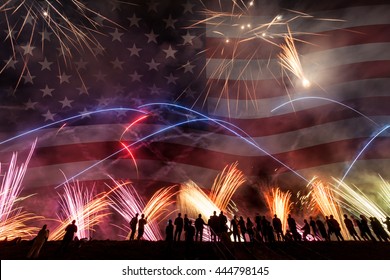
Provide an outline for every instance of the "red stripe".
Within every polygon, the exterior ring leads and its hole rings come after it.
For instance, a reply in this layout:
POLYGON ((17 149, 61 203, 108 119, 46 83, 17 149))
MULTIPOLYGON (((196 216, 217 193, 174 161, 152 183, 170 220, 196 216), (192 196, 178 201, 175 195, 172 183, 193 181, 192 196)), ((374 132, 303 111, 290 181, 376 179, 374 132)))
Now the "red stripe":
MULTIPOLYGON (((267 155, 261 156, 240 156, 224 153, 212 151, 205 149, 177 144, 173 144, 156 142, 133 150, 134 154, 137 159, 150 160, 155 160, 165 162, 173 162, 191 165, 216 170, 221 170, 228 164, 238 161, 241 169, 248 175, 256 175, 259 169, 271 171, 282 166, 267 155)), ((274 156, 295 170, 303 169, 328 164, 340 162, 351 161, 369 139, 365 138, 359 138, 328 143, 274 155, 274 156)), ((120 145, 116 142, 99 142, 101 143, 78 144, 53 147, 39 148, 36 150, 35 155, 30 164, 30 167, 42 166, 56 164, 61 164, 91 160, 100 160, 120 149, 120 145)), ((390 157, 389 138, 378 138, 372 144, 372 146, 362 155, 360 159, 385 159, 390 157)), ((111 159, 122 158, 128 158, 128 154, 122 153, 111 159)))
MULTIPOLYGON (((342 47, 374 43, 390 42, 390 25, 382 24, 384 25, 362 26, 345 29, 341 29, 324 32, 308 35, 302 35, 292 36, 296 39, 295 44, 298 51, 301 55, 342 47)), ((273 45, 260 38, 254 38, 250 40, 246 40, 242 38, 229 38, 229 43, 226 43, 225 38, 216 38, 208 37, 206 40, 206 57, 216 59, 265 59, 276 58, 281 51, 280 47, 276 46, 284 43, 284 39, 280 38, 270 40, 277 45, 273 45)))
MULTIPOLYGON (((287 95, 286 89, 293 90, 291 82, 286 78, 277 78, 279 79, 265 80, 240 80, 208 79, 208 89, 206 93, 204 93, 205 97, 212 97, 225 99, 244 100, 250 100, 275 97, 287 95)), ((341 83, 366 79, 389 78, 390 76, 390 60, 384 61, 371 61, 345 65, 330 68, 317 72, 315 76, 322 77, 327 77, 327 79, 323 78, 320 83, 320 86, 326 85, 327 87, 341 83)))

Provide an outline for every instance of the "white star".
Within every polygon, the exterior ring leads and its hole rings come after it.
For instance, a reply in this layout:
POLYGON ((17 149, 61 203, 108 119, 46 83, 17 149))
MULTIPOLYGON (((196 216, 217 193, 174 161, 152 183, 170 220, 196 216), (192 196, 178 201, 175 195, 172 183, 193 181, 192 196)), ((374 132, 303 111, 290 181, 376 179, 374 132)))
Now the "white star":
POLYGON ((46 69, 50 71, 51 71, 51 66, 52 62, 49 62, 46 57, 45 57, 43 62, 39 62, 40 65, 41 63, 42 68, 41 66, 41 71, 45 70, 46 69))
POLYGON ((38 102, 32 102, 30 98, 27 103, 23 103, 25 104, 25 110, 29 110, 30 109, 34 110, 37 103, 38 105, 38 102))
POLYGON ((158 36, 157 33, 156 35, 152 29, 151 32, 149 34, 145 34, 145 37, 146 35, 148 39, 147 43, 152 42, 158 43, 157 42, 157 40, 156 40, 158 36))
POLYGON ((169 49, 164 49, 162 50, 166 53, 166 57, 165 57, 166 59, 170 57, 173 57, 171 58, 175 59, 175 54, 177 51, 178 50, 173 50, 170 44, 168 48, 169 49))
POLYGON ((183 64, 184 72, 184 73, 188 72, 193 73, 193 68, 196 66, 189 63, 191 62, 187 61, 187 62, 184 66, 183 64))
POLYGON ((175 25, 174 27, 175 22, 179 21, 175 19, 172 19, 172 15, 169 15, 168 19, 163 19, 164 22, 166 22, 166 28, 172 27, 171 28, 175 29, 175 25))
POLYGON ((97 14, 94 18, 93 16, 93 20, 100 26, 101 26, 103 25, 104 17, 103 17, 99 14, 97 14))
POLYGON ((113 33, 110 33, 113 38, 112 37, 112 41, 119 40, 117 41, 122 42, 121 40, 121 36, 125 33, 120 33, 116 27, 115 30, 113 33))
POLYGON ((98 106, 105 106, 109 104, 110 99, 109 98, 99 97, 101 98, 97 99, 98 103, 98 106))
POLYGON ((36 77, 29 74, 31 73, 27 73, 27 74, 23 76, 24 81, 24 85, 25 84, 29 83, 34 84, 33 81, 33 79, 36 77))
POLYGON ((36 47, 29 44, 27 44, 23 46, 20 47, 24 50, 24 54, 22 55, 27 55, 27 54, 32 56, 33 55, 32 52, 35 48, 36 47))
POLYGON ((6 69, 11 68, 16 69, 15 64, 19 61, 12 59, 14 58, 10 57, 9 60, 4 60, 4 61, 6 64, 6 69))
POLYGON ((126 88, 124 87, 120 84, 117 84, 117 85, 113 87, 113 92, 116 94, 125 92, 123 90, 126 88))
POLYGON ((137 81, 141 82, 141 78, 144 76, 139 74, 138 75, 137 71, 134 71, 134 73, 129 75, 132 79, 132 82, 137 81))
POLYGON ((43 92, 43 96, 41 97, 45 97, 46 95, 51 96, 52 96, 52 91, 53 93, 54 89, 49 88, 47 84, 46 85, 44 89, 41 89, 39 90, 43 92))
POLYGON ((86 118, 88 118, 86 117, 91 118, 90 113, 84 106, 84 110, 78 113, 80 114, 82 119, 86 118))
POLYGON ((141 50, 141 48, 137 48, 135 44, 133 44, 132 48, 127 48, 130 52, 130 57, 134 55, 140 57, 139 53, 141 50))
POLYGON ((127 18, 130 20, 130 27, 135 26, 139 27, 139 22, 141 19, 142 18, 137 18, 134 12, 133 15, 131 18, 127 18))
POLYGON ((64 73, 63 73, 58 76, 57 77, 59 78, 60 82, 60 84, 65 83, 70 83, 69 79, 71 76, 72 75, 67 75, 64 73))
POLYGON ((82 69, 86 70, 86 66, 88 63, 89 62, 85 62, 82 58, 77 62, 75 62, 77 70, 81 70, 82 69))
POLYGON ((102 81, 105 82, 105 79, 106 75, 104 74, 99 70, 100 71, 96 74, 92 76, 95 76, 96 78, 97 83, 98 81, 102 81))
POLYGON ((190 1, 188 1, 184 4, 181 5, 185 8, 184 9, 183 14, 187 12, 191 13, 192 14, 193 14, 193 10, 191 9, 196 5, 191 4, 190 1))
POLYGON ((94 53, 95 56, 100 55, 104 55, 105 48, 100 45, 96 46, 98 47, 92 48, 92 49, 94 53))
POLYGON ((171 72, 169 76, 165 76, 166 80, 167 78, 167 83, 168 85, 172 83, 172 84, 176 84, 176 80, 179 78, 174 76, 173 75, 171 72))
POLYGON ((153 69, 157 71, 158 71, 158 65, 159 67, 160 63, 155 62, 153 58, 152 58, 151 62, 147 63, 146 63, 149 67, 148 71, 149 69, 149 71, 153 69))
POLYGON ((191 33, 187 30, 187 34, 181 37, 184 39, 183 45, 188 44, 193 45, 193 44, 192 40, 196 37, 189 34, 191 33))
POLYGON ((35 21, 35 19, 30 13, 29 11, 28 14, 25 16, 23 16, 24 20, 23 25, 29 23, 27 24, 34 25, 35 21))
POLYGON ((41 115, 45 117, 45 121, 49 121, 50 120, 54 121, 54 117, 56 114, 51 113, 49 109, 47 112, 47 113, 41 115))
POLYGON ((66 107, 72 108, 71 102, 72 104, 73 100, 66 99, 68 98, 66 96, 63 101, 59 101, 62 105, 62 109, 64 109, 66 107))
POLYGON ((50 37, 52 33, 53 32, 48 32, 45 28, 43 32, 39 32, 41 35, 42 39, 41 39, 42 41, 46 40, 50 42, 51 41, 50 37))
POLYGON ((152 92, 149 92, 153 95, 159 95, 160 91, 160 87, 159 89, 154 83, 152 87, 149 87, 150 91, 152 92))
POLYGON ((151 11, 155 11, 157 14, 157 10, 158 2, 152 1, 150 1, 148 5, 149 6, 148 8, 148 12, 151 11))
POLYGON ((14 35, 16 34, 16 30, 10 28, 6 30, 3 31, 7 34, 7 35, 4 41, 8 39, 14 39, 15 37, 14 35))
POLYGON ((118 118, 122 118, 127 116, 127 112, 124 110, 120 110, 116 111, 116 113, 118 118))
POLYGON ((196 92, 189 88, 185 90, 186 96, 193 99, 195 98, 195 94, 196 92))
POLYGON ((83 84, 81 87, 77 88, 75 88, 79 91, 79 95, 80 95, 84 94, 89 95, 88 91, 89 89, 89 87, 87 87, 83 84))
POLYGON ((110 62, 113 66, 114 69, 119 68, 117 69, 123 70, 122 64, 124 64, 124 62, 123 61, 119 61, 119 58, 118 60, 117 56, 115 60, 110 62))

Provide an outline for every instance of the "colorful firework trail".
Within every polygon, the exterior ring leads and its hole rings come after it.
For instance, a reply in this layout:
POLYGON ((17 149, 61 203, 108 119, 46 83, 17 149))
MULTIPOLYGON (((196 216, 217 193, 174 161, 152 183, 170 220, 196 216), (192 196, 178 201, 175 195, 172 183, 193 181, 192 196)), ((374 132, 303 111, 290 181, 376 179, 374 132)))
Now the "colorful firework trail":
MULTIPOLYGON (((384 211, 381 207, 361 191, 358 187, 349 185, 339 179, 333 178, 333 180, 338 184, 333 187, 334 192, 338 195, 341 205, 349 212, 353 214, 358 217, 361 213, 367 217, 374 217, 382 219, 385 219, 389 214, 384 211)), ((385 187, 382 191, 384 190, 389 193, 389 189, 385 187)))
POLYGON ((314 177, 307 186, 309 188, 310 196, 313 201, 313 203, 321 212, 324 217, 332 215, 339 223, 341 228, 341 232, 344 237, 345 238, 349 236, 348 232, 343 222, 344 218, 342 208, 339 203, 331 186, 330 186, 319 179, 314 177))
MULTIPOLYGON (((32 213, 24 211, 22 207, 18 207, 17 203, 27 198, 27 197, 19 197, 22 189, 22 185, 27 169, 29 163, 34 151, 37 141, 35 140, 32 145, 29 153, 25 161, 19 166, 17 164, 18 153, 14 152, 10 161, 8 168, 2 176, 3 177, 0 188, 0 237, 3 238, 12 239, 17 237, 28 238, 35 234, 39 228, 28 226, 27 224, 38 219, 42 219, 44 217, 37 216, 32 213)), ((0 174, 1 170, 1 163, 0 165, 0 174)))
POLYGON ((263 196, 265 197, 271 217, 276 214, 282 223, 282 228, 283 232, 286 232, 287 226, 287 219, 288 215, 291 211, 293 202, 291 200, 292 193, 290 191, 282 192, 279 187, 274 187, 269 190, 263 192, 263 196))
POLYGON ((147 223, 145 227, 144 238, 147 240, 153 241, 162 240, 162 236, 158 224, 158 222, 170 214, 169 210, 169 206, 176 202, 174 198, 177 192, 175 190, 176 186, 172 186, 160 189, 153 195, 146 205, 130 182, 125 182, 121 183, 113 179, 112 180, 116 186, 111 188, 111 192, 108 198, 111 202, 111 207, 125 219, 126 223, 120 228, 128 232, 126 239, 128 239, 130 232, 129 223, 132 217, 134 217, 136 213, 141 214, 143 213, 147 219, 147 223))
POLYGON ((59 193, 60 199, 59 203, 62 211, 58 215, 60 225, 55 228, 48 238, 51 240, 58 240, 63 237, 65 228, 75 219, 78 230, 76 234, 79 239, 83 238, 92 239, 94 228, 97 225, 101 222, 103 218, 110 214, 108 211, 109 206, 109 202, 106 197, 108 195, 104 192, 94 195, 94 187, 88 189, 77 181, 71 183, 69 182, 65 183, 63 187, 64 193, 59 193))

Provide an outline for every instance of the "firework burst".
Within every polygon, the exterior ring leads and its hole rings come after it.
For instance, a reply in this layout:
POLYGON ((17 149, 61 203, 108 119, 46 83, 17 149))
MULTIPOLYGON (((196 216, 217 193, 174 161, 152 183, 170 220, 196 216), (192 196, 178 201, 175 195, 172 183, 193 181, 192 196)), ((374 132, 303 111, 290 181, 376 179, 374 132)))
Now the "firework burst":
MULTIPOLYGON (((26 159, 19 167, 17 164, 17 159, 18 155, 15 151, 13 154, 7 170, 2 176, 3 177, 0 188, 0 237, 10 239, 18 237, 25 238, 31 237, 39 228, 27 226, 27 223, 43 218, 24 211, 22 207, 18 207, 17 203, 27 198, 28 197, 19 197, 22 189, 22 183, 27 170, 28 164, 31 158, 37 142, 35 140, 26 159)), ((1 170, 1 163, 0 165, 0 174, 1 170)))
POLYGON ((268 191, 263 193, 264 196, 268 206, 271 216, 275 214, 279 217, 282 222, 282 228, 283 232, 286 232, 287 226, 287 217, 290 212, 292 208, 291 195, 292 195, 290 191, 288 191, 284 192, 279 189, 281 188, 272 188, 268 191))
POLYGON ((64 193, 59 193, 60 201, 61 213, 58 213, 60 225, 54 229, 50 237, 51 240, 58 240, 62 238, 66 227, 72 220, 76 220, 76 224, 78 227, 77 237, 81 239, 82 238, 91 239, 94 227, 100 223, 105 216, 109 215, 108 211, 109 203, 106 197, 108 195, 104 192, 94 195, 94 186, 90 189, 82 185, 77 181, 72 183, 68 182, 63 185, 64 193))

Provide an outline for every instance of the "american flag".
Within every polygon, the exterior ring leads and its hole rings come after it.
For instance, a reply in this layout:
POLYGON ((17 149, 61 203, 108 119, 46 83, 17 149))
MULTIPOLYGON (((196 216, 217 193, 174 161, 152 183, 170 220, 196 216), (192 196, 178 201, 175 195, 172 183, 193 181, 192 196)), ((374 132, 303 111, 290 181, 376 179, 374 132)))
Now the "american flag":
POLYGON ((244 172, 250 185, 265 180, 291 188, 304 185, 314 176, 343 177, 353 161, 357 159, 347 178, 363 182, 370 179, 367 175, 380 173, 386 177, 386 167, 389 163, 390 153, 387 128, 377 136, 360 156, 360 151, 375 135, 389 124, 389 5, 384 1, 342 1, 332 2, 301 1, 82 1, 84 10, 53 1, 30 1, 23 7, 18 6, 19 1, 2 1, 1 14, 2 47, 0 55, 1 117, 1 162, 6 163, 13 151, 25 152, 34 139, 39 139, 25 179, 24 193, 36 193, 32 207, 39 208, 43 215, 50 214, 56 202, 56 188, 64 182, 64 176, 87 182, 105 182, 111 176, 117 179, 131 180, 142 195, 149 196, 159 187, 192 180, 208 189, 216 175, 227 165, 237 161, 239 169, 244 172), (282 67, 278 57, 290 31, 304 71, 311 84, 308 88, 303 87, 298 78, 282 67), (86 42, 78 41, 77 33, 69 28, 65 19, 54 13, 56 8, 86 34, 86 42), (59 35, 44 12, 51 13, 64 29, 59 35), (138 167, 126 151, 122 151, 121 141, 130 146, 138 167), (149 114, 126 131, 128 126, 144 114, 126 109, 133 108, 149 114), (181 121, 185 124, 163 131, 181 121), (176 105, 147 105, 152 103, 167 103, 176 105), (221 121, 205 120, 205 116, 221 121))

